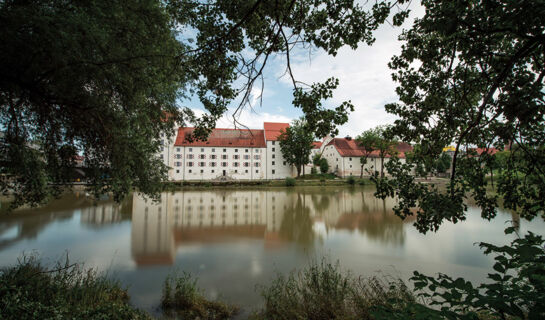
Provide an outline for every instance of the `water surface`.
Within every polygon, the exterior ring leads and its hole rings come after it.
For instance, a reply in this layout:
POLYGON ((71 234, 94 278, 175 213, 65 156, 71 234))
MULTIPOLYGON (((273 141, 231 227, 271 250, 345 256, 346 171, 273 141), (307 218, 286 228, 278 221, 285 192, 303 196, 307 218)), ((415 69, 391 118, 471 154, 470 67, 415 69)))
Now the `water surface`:
POLYGON ((413 227, 411 218, 403 221, 391 213, 395 201, 374 199, 372 188, 350 187, 311 187, 290 189, 278 188, 253 190, 221 189, 206 191, 183 191, 161 194, 161 202, 153 202, 135 194, 120 205, 106 198, 94 203, 82 193, 68 194, 40 209, 22 209, 10 214, 0 216, 0 266, 13 265, 23 252, 37 254, 47 262, 53 262, 67 254, 72 261, 84 261, 87 266, 106 271, 127 285, 133 304, 156 314, 163 282, 168 273, 186 271, 199 277, 199 284, 211 298, 220 298, 250 309, 260 305, 259 285, 266 285, 275 275, 306 266, 311 261, 326 256, 357 275, 370 276, 380 272, 408 279, 414 269, 428 274, 445 273, 455 277, 462 276, 477 283, 483 281, 492 264, 492 257, 483 255, 475 243, 481 241, 503 244, 511 241, 503 232, 507 221, 516 220, 522 233, 528 229, 541 234, 545 225, 540 219, 532 222, 520 221, 509 212, 500 210, 498 217, 490 222, 481 219, 479 211, 470 207, 467 221, 456 224, 445 223, 437 233, 421 234, 413 227))

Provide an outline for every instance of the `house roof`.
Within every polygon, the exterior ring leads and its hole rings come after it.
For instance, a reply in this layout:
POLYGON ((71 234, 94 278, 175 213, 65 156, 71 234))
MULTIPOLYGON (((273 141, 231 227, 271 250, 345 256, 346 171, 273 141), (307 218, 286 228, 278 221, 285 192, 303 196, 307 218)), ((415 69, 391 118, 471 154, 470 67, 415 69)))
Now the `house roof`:
POLYGON ((274 141, 278 140, 278 136, 280 135, 282 130, 284 130, 289 127, 289 123, 282 123, 264 122, 265 140, 270 141, 274 141))
POLYGON ((314 141, 313 144, 313 149, 319 149, 321 147, 322 143, 323 142, 318 141, 314 141))
MULTIPOLYGON (((339 153, 343 157, 360 157, 365 155, 365 148, 359 145, 356 141, 352 139, 340 138, 334 138, 327 144, 334 146, 339 153)), ((398 158, 405 158, 405 153, 412 150, 412 147, 408 144, 404 142, 401 142, 395 147, 398 152, 398 158)), ((369 157, 379 157, 379 151, 374 151, 369 154, 369 157)), ((390 158, 390 155, 385 156, 390 158)))
POLYGON ((188 138, 194 130, 194 128, 188 127, 178 128, 178 132, 174 146, 217 147, 250 147, 265 148, 266 146, 264 136, 264 130, 232 129, 223 129, 217 128, 212 130, 207 140, 204 141, 198 140, 189 141, 188 138))
POLYGON ((499 150, 493 147, 489 148, 481 148, 471 149, 471 150, 476 152, 479 156, 483 154, 484 153, 486 153, 490 155, 493 155, 499 151, 499 150))

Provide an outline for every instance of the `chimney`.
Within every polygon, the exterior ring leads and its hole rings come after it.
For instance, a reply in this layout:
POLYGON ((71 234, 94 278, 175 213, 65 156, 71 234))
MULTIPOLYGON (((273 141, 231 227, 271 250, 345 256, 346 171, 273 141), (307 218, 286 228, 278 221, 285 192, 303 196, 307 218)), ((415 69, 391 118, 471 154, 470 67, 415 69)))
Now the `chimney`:
POLYGON ((345 139, 349 141, 352 140, 352 137, 348 136, 346 136, 345 139))

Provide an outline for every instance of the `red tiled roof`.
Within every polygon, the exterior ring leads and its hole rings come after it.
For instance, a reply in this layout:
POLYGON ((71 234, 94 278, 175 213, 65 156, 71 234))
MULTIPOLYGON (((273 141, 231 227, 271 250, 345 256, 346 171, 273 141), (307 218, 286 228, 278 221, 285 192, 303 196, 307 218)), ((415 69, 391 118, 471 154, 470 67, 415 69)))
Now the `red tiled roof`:
POLYGON ((493 155, 499 151, 498 149, 494 148, 475 148, 477 149, 473 149, 479 156, 486 152, 487 153, 490 155, 493 155))
POLYGON ((228 147, 252 147, 265 148, 266 146, 264 136, 264 130, 231 129, 213 129, 206 141, 194 140, 191 142, 186 139, 193 132, 194 128, 179 128, 174 146, 183 146, 228 147))
POLYGON ((318 141, 314 141, 313 144, 313 148, 315 149, 319 149, 321 147, 322 143, 323 142, 318 141))
POLYGON ((289 127, 289 123, 280 123, 264 122, 265 140, 270 141, 274 141, 278 140, 278 136, 280 135, 282 130, 284 130, 289 127))
MULTIPOLYGON (((327 144, 334 146, 342 157, 360 157, 365 155, 365 148, 359 145, 355 140, 351 139, 349 140, 345 138, 334 138, 327 144)), ((408 144, 404 142, 400 142, 397 146, 398 156, 400 158, 405 158, 405 152, 412 150, 412 147, 408 144)), ((369 157, 379 157, 379 151, 374 151, 369 154, 369 157)), ((390 155, 385 156, 390 158, 390 155)))

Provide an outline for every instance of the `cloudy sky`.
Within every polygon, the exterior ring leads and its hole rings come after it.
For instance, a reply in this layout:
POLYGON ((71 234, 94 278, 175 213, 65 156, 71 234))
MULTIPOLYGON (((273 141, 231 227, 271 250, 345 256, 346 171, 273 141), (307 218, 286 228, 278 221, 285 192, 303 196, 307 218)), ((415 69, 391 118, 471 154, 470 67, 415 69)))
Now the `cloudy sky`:
MULTIPOLYGON (((349 115, 349 121, 339 128, 339 136, 355 136, 367 129, 383 124, 392 123, 395 118, 384 111, 384 104, 397 101, 397 96, 394 91, 396 86, 391 79, 391 70, 386 66, 392 56, 400 53, 401 43, 397 39, 402 30, 410 27, 414 18, 423 16, 424 10, 415 0, 411 6, 411 15, 402 27, 393 27, 388 24, 381 26, 375 33, 376 42, 371 47, 362 45, 356 50, 345 48, 341 49, 335 58, 322 51, 315 51, 309 59, 308 51, 294 51, 291 57, 291 63, 295 78, 306 83, 322 82, 332 76, 339 79, 340 85, 334 92, 334 97, 327 101, 326 105, 331 107, 338 106, 342 101, 351 100, 355 107, 355 111, 349 115)), ((263 121, 276 122, 288 122, 302 115, 301 111, 292 106, 292 85, 289 76, 281 77, 285 69, 285 56, 277 56, 268 63, 265 72, 265 86, 262 91, 260 86, 252 91, 253 109, 246 108, 240 116, 239 121, 250 128, 262 128, 263 121), (260 105, 258 98, 262 94, 262 104, 260 105)), ((232 128, 233 122, 232 118, 233 106, 227 114, 218 122, 217 127, 232 128)), ((197 103, 191 102, 192 108, 198 113, 202 113, 197 103)))

